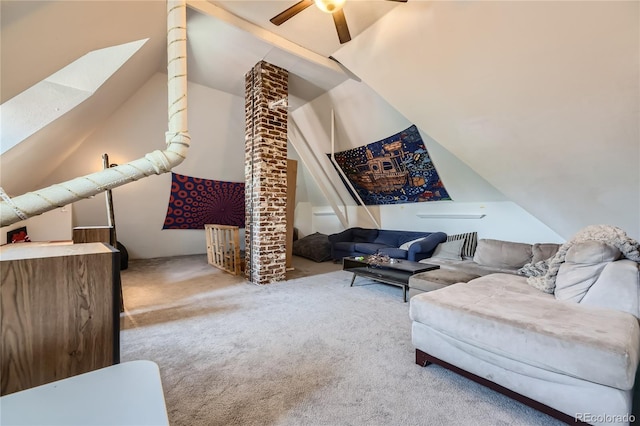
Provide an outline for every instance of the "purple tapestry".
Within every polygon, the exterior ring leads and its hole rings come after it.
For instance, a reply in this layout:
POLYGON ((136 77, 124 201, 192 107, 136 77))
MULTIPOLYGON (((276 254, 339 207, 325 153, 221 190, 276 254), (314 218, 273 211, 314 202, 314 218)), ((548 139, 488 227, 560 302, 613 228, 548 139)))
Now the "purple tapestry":
POLYGON ((204 224, 215 224, 245 227, 245 192, 244 183, 229 182, 196 178, 178 174, 172 172, 172 182, 169 203, 163 229, 204 229, 204 224))
POLYGON ((366 205, 394 204, 446 200, 451 199, 443 184, 429 155, 416 126, 413 125, 403 131, 379 141, 363 146, 345 151, 335 153, 335 158, 347 177, 366 205))

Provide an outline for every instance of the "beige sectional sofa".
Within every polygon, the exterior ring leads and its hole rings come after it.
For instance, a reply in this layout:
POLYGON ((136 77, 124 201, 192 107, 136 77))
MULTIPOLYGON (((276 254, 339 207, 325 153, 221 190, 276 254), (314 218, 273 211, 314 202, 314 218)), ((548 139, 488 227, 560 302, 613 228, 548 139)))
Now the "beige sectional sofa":
MULTIPOLYGON (((411 298, 412 340, 416 350, 416 362, 422 366, 434 363, 442 365, 568 423, 573 423, 576 419, 592 424, 630 424, 634 419, 632 414, 634 387, 640 352, 640 274, 638 261, 626 259, 618 249, 600 241, 589 241, 571 245, 555 277, 555 288, 551 294, 529 285, 528 278, 514 274, 517 264, 525 257, 526 247, 520 247, 523 251, 500 251, 508 245, 490 242, 491 249, 483 254, 480 241, 473 265, 470 260, 460 261, 456 265, 469 265, 468 271, 485 273, 485 254, 501 252, 506 263, 495 267, 508 269, 509 273, 490 273, 469 281, 448 285, 435 291, 423 292, 411 298)), ((532 245, 531 260, 540 251, 553 248, 532 245)), ((637 260, 638 249, 633 254, 637 260)))
POLYGON ((561 245, 554 243, 538 243, 532 244, 490 239, 479 239, 476 247, 467 252, 467 257, 461 252, 464 241, 456 240, 441 243, 436 249, 432 257, 423 260, 420 262, 440 265, 440 269, 414 275, 409 279, 409 298, 423 292, 445 287, 453 283, 466 282, 484 275, 495 273, 517 274, 519 269, 529 263, 535 263, 552 257, 561 245))

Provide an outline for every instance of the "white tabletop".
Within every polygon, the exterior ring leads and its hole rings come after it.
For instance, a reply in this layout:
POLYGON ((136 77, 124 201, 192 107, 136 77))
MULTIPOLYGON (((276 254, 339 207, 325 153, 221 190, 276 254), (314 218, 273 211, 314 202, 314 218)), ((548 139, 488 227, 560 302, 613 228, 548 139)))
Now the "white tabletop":
POLYGON ((23 425, 72 426, 112 425, 117 426, 165 426, 169 425, 158 366, 152 361, 132 361, 115 365, 55 382, 0 397, 0 425, 5 426, 23 425))

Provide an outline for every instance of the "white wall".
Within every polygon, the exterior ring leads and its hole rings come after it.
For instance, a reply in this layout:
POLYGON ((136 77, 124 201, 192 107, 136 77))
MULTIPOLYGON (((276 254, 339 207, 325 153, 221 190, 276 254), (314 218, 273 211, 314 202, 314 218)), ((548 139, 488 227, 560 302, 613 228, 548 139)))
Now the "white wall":
MULTIPOLYGON (((442 231, 451 234, 461 232, 478 231, 480 238, 492 238, 528 242, 551 241, 557 242, 563 239, 533 216, 511 201, 422 130, 421 136, 447 190, 454 201, 442 201, 376 206, 367 206, 380 228, 393 229, 431 231, 442 231), (445 219, 420 219, 415 215, 422 212, 444 214, 467 212, 483 212, 486 216, 479 220, 445 219)), ((350 80, 306 105, 292 112, 292 118, 300 129, 304 140, 313 148, 325 174, 331 177, 332 183, 322 182, 328 189, 334 186, 344 187, 324 154, 331 152, 331 108, 335 110, 335 150, 339 151, 367 144, 385 138, 410 126, 411 122, 386 102, 365 84, 350 80)), ((308 198, 306 204, 297 206, 295 224, 304 236, 314 232, 331 233, 341 231, 344 227, 332 209, 326 197, 308 195, 319 193, 310 173, 304 173, 305 189, 308 198)), ((376 227, 376 223, 372 220, 362 207, 357 207, 352 199, 342 191, 333 200, 346 200, 338 205, 348 218, 348 226, 376 227)))
MULTIPOLYGON (((111 163, 121 164, 136 159, 153 150, 164 149, 167 124, 167 96, 166 75, 158 72, 144 85, 72 154, 48 180, 53 183, 102 169, 101 154, 108 153, 111 163)), ((244 102, 242 98, 202 86, 190 83, 188 87, 189 103, 189 129, 192 141, 186 160, 173 170, 177 173, 201 178, 239 182, 244 182, 244 102)), ((117 237, 127 249, 131 258, 147 258, 201 253, 206 253, 204 230, 162 230, 170 193, 171 173, 161 175, 148 177, 114 189, 113 194, 117 237)), ((104 196, 100 195, 88 200, 83 200, 74 204, 74 226, 105 225, 107 220, 104 196)))
MULTIPOLYGON (((640 39, 640 2, 577 2, 443 2, 411 1, 396 8, 333 55, 417 126, 481 176, 509 199, 521 206, 566 239, 585 226, 602 223, 619 226, 636 239, 640 238, 640 39)), ((446 170, 441 166, 444 181, 447 185, 446 170)))
POLYGON ((9 226, 0 228, 0 244, 7 244, 7 232, 22 227, 26 227, 28 236, 31 241, 59 241, 72 240, 72 204, 46 212, 40 215, 29 218, 26 220, 17 222, 9 226))
MULTIPOLYGON (((422 131, 423 139, 454 202, 437 202, 395 206, 375 206, 370 209, 382 227, 389 229, 441 230, 449 233, 466 232, 471 222, 482 237, 525 241, 558 240, 558 236, 506 198, 422 131), (472 222, 456 220, 440 222, 415 217, 415 212, 429 210, 456 212, 469 207, 467 203, 475 203, 492 212, 484 219, 472 222)), ((53 183, 98 170, 102 167, 101 155, 107 152, 112 163, 123 163, 163 147, 166 124, 166 83, 164 74, 156 74, 70 156, 49 180, 53 183)), ((189 84, 189 125, 193 143, 187 158, 175 171, 183 174, 205 178, 240 182, 244 180, 244 106, 241 98, 193 84, 189 84)), ((412 124, 364 84, 349 81, 292 114, 305 127, 305 134, 316 146, 316 158, 325 161, 324 154, 330 151, 330 120, 327 113, 333 107, 336 112, 338 149, 342 150, 381 139, 412 124)), ((113 190, 118 238, 127 248, 132 259, 201 253, 206 251, 204 232, 197 230, 162 230, 170 190, 170 174, 149 177, 113 190)), ((329 204, 304 165, 300 160, 295 223, 303 237, 314 232, 333 233, 344 229, 335 216, 324 214, 330 210, 329 204)), ((106 225, 107 219, 104 196, 100 195, 74 204, 74 226, 106 225)), ((347 216, 349 226, 374 226, 364 211, 345 196, 347 207, 340 203, 347 216)), ((330 162, 322 166, 334 173, 330 162)), ((291 158, 299 159, 296 152, 291 150, 291 158)), ((332 185, 343 186, 339 180, 332 185)))
MULTIPOLYGON (((529 243, 542 242, 552 242, 561 243, 566 240, 514 203, 509 201, 499 202, 459 202, 416 203, 397 205, 386 205, 376 208, 382 229, 434 232, 444 232, 450 235, 458 233, 477 232, 479 238, 486 238, 529 243), (466 218, 465 215, 482 215, 482 218, 466 218), (424 204, 429 204, 428 209, 424 204)), ((328 206, 313 207, 306 203, 302 207, 299 203, 296 212, 296 226, 300 227, 301 237, 316 232, 327 234, 337 233, 344 229, 338 218, 328 206)), ((350 225, 368 227, 360 207, 350 206, 346 209, 351 218, 350 225)))
POLYGON ((516 204, 510 201, 490 202, 439 202, 431 206, 422 206, 429 203, 418 203, 402 205, 398 208, 391 206, 381 206, 382 221, 385 225, 385 229, 407 229, 408 223, 411 230, 434 232, 439 231, 451 234, 470 232, 478 232, 478 238, 487 238, 530 243, 541 242, 551 242, 562 243, 564 239, 544 224, 529 214, 516 204), (485 215, 480 218, 465 218, 466 215, 485 215), (420 217, 423 215, 431 215, 434 217, 420 217))

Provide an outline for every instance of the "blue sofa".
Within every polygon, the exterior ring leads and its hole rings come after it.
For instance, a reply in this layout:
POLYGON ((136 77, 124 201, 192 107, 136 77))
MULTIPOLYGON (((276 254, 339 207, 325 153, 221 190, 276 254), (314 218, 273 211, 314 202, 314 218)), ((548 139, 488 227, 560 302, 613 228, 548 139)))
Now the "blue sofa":
POLYGON ((375 254, 385 254, 392 258, 417 261, 430 257, 439 243, 446 241, 446 234, 442 232, 419 232, 388 230, 383 230, 354 227, 328 236, 331 247, 331 258, 336 261, 349 256, 361 256, 375 254))

